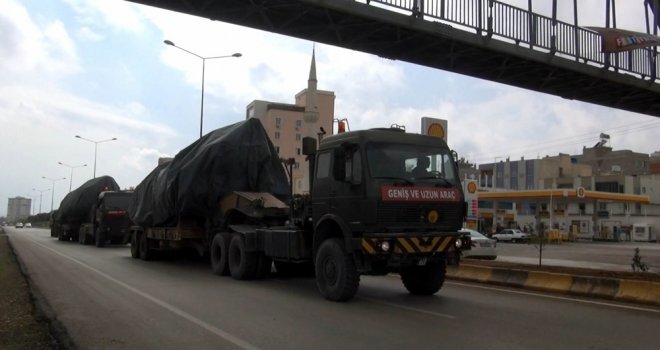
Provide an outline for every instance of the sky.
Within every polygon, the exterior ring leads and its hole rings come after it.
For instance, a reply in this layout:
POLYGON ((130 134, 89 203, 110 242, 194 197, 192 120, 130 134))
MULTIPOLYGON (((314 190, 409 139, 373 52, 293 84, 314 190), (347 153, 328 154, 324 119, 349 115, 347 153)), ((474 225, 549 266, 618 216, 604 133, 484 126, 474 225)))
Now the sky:
MULTIPOLYGON (((122 188, 134 187, 156 166, 158 157, 172 156, 199 137, 202 60, 163 43, 166 39, 203 57, 243 54, 240 58, 223 58, 206 61, 204 101, 204 133, 245 119, 245 107, 255 99, 294 104, 295 94, 306 88, 313 46, 316 53, 318 88, 335 92, 335 118, 348 118, 351 131, 395 124, 405 125, 408 132, 420 132, 421 116, 448 119, 448 144, 461 156, 474 163, 489 163, 505 159, 536 158, 560 153, 578 154, 598 141, 601 132, 611 134, 611 147, 645 153, 659 152, 660 119, 558 97, 323 44, 117 0, 0 0, 0 119, 0 143, 2 167, 0 174, 0 216, 6 215, 8 198, 20 196, 33 198, 33 213, 55 210, 66 193, 93 177, 96 158, 96 175, 112 175, 122 188), (92 141, 118 140, 96 143, 74 137, 78 135, 92 141)), ((617 1, 617 27, 644 32, 643 0, 617 1)), ((605 26, 605 2, 600 0, 580 0, 579 9, 581 26, 605 26)), ((572 23, 572 1, 559 1, 558 18, 572 23)), ((535 12, 550 16, 549 1, 534 2, 535 12)), ((505 1, 525 8, 527 0, 505 1)))

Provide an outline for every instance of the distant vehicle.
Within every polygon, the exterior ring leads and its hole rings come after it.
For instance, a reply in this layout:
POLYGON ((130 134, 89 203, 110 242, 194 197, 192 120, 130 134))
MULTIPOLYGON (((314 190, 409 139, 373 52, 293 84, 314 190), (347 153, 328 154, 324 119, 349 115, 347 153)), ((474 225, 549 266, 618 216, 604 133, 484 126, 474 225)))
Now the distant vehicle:
POLYGON ((31 228, 32 227, 31 223, 27 222, 29 223, 25 223, 24 226, 26 228, 31 228))
POLYGON ((471 250, 467 250, 462 252, 462 258, 469 258, 480 259, 495 260, 497 257, 497 253, 496 246, 497 240, 489 238, 477 231, 471 229, 463 228, 460 232, 469 234, 472 244, 471 250))
POLYGON ((530 238, 529 234, 525 233, 518 229, 504 229, 498 233, 492 235, 492 237, 498 241, 517 243, 518 242, 527 242, 530 238))
POLYGON ((15 225, 15 228, 22 228, 24 227, 23 223, 19 222, 18 221, 15 225))

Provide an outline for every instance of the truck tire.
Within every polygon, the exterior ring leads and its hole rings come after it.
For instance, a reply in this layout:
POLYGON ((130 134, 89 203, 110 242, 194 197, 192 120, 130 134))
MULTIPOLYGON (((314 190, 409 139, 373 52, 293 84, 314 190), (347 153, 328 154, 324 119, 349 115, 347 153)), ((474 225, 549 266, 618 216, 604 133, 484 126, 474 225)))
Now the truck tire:
POLYGON ((137 259, 140 257, 138 236, 139 232, 135 231, 131 233, 131 237, 130 248, 132 258, 137 259))
POLYGON ((254 252, 247 252, 246 249, 244 237, 239 234, 233 234, 229 245, 228 256, 228 263, 231 276, 235 279, 242 280, 246 280, 254 278, 256 275, 257 259, 257 254, 254 252))
POLYGON ((105 241, 103 233, 99 226, 98 226, 94 232, 94 240, 95 246, 99 248, 104 247, 105 243, 105 241))
POLYGON ((400 270, 401 279, 404 285, 409 292, 414 295, 432 295, 441 289, 445 279, 446 267, 446 263, 445 259, 440 259, 437 261, 428 263, 427 265, 421 266, 416 265, 404 267, 400 270))
POLYGON ((146 233, 142 232, 141 232, 139 236, 139 253, 140 259, 144 260, 145 261, 152 260, 153 258, 153 251, 149 246, 149 240, 147 237, 146 233))
POLYGON ((356 293, 358 289, 360 278, 354 260, 345 251, 342 240, 338 238, 332 238, 325 241, 321 244, 316 257, 316 280, 317 286, 321 294, 327 299, 333 301, 345 301, 351 299, 356 293))
POLYGON ((210 252, 211 257, 211 264, 213 273, 217 275, 224 276, 229 275, 228 255, 230 238, 229 234, 225 233, 216 233, 212 241, 210 252))

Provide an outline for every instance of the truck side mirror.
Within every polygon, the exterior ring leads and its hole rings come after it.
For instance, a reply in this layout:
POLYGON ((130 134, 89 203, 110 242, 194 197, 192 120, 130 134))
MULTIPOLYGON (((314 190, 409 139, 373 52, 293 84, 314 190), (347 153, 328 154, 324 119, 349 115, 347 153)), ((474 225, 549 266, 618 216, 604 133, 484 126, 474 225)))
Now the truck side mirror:
POLYGON ((302 151, 303 155, 315 155, 317 150, 317 142, 315 138, 311 137, 304 137, 302 141, 302 151))

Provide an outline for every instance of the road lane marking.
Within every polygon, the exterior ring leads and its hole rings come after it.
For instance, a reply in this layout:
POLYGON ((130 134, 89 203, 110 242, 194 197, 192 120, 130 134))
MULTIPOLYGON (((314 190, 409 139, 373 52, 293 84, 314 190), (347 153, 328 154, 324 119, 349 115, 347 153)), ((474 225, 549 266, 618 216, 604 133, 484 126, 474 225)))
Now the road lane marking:
POLYGON ((370 302, 384 305, 400 309, 429 315, 449 319, 455 319, 456 317, 452 315, 440 313, 435 312, 417 308, 411 307, 406 306, 394 303, 383 301, 376 299, 358 296, 357 298, 370 302))
POLYGON ((570 301, 580 303, 611 307, 616 308, 639 311, 643 311, 660 314, 660 310, 641 307, 621 304, 615 304, 606 302, 573 298, 560 296, 550 295, 540 293, 525 291, 513 290, 495 287, 478 285, 474 284, 469 284, 457 282, 445 282, 448 284, 458 286, 503 292, 524 295, 540 297, 565 301, 570 301))
POLYGON ((81 266, 90 270, 107 279, 148 300, 193 323, 237 346, 243 349, 256 350, 261 349, 231 334, 205 322, 190 314, 166 302, 136 288, 86 264, 83 262, 62 253, 35 240, 31 238, 27 238, 36 244, 81 266))

